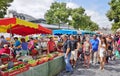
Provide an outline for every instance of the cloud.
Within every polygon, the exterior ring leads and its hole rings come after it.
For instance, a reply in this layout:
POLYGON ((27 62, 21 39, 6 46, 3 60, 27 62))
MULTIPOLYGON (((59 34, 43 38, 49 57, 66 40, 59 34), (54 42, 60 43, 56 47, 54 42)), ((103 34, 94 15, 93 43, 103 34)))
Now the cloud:
MULTIPOLYGON (((44 15, 46 12, 50 7, 51 3, 52 3, 56 0, 15 0, 13 1, 15 2, 11 3, 11 7, 9 7, 9 10, 14 10, 18 12, 19 13, 24 13, 32 16, 38 18, 44 18, 44 15)), ((74 3, 70 2, 68 2, 67 5, 67 7, 71 8, 75 8, 80 7, 74 3)))
POLYGON ((111 22, 109 22, 109 21, 105 15, 104 14, 100 14, 99 12, 92 10, 86 10, 87 15, 90 16, 91 16, 91 20, 95 22, 100 26, 98 27, 104 27, 111 28, 111 22))
MULTIPOLYGON (((101 27, 104 27, 111 28, 111 24, 107 18, 104 14, 101 14, 97 11, 93 10, 93 9, 92 7, 92 10, 84 9, 87 11, 85 13, 89 16, 91 16, 91 20, 98 24, 100 28, 101 27)), ((67 7, 72 8, 78 8, 80 6, 76 4, 71 2, 68 2, 67 5, 67 7)), ((94 8, 98 8, 96 7, 94 7, 94 8)))
MULTIPOLYGON (((46 12, 50 7, 51 3, 52 3, 56 0, 14 0, 14 2, 10 4, 12 4, 12 6, 8 9, 12 9, 18 12, 18 13, 22 13, 30 15, 36 18, 44 18, 44 15, 46 12)), ((86 13, 90 16, 91 16, 91 19, 95 22, 101 26, 99 27, 103 27, 104 25, 104 27, 110 25, 110 23, 106 17, 105 15, 99 13, 99 11, 96 11, 92 9, 90 10, 86 9, 86 13)), ((67 7, 72 8, 77 8, 80 6, 75 3, 70 1, 68 2, 67 3, 67 7)))
POLYGON ((15 10, 20 13, 24 13, 32 16, 38 18, 44 18, 44 15, 45 13, 49 8, 52 2, 54 2, 54 0, 14 0, 14 2, 12 3, 10 8, 9 9, 15 10))
POLYGON ((71 8, 75 9, 73 8, 77 8, 80 7, 76 4, 71 2, 68 2, 67 5, 67 7, 71 8))

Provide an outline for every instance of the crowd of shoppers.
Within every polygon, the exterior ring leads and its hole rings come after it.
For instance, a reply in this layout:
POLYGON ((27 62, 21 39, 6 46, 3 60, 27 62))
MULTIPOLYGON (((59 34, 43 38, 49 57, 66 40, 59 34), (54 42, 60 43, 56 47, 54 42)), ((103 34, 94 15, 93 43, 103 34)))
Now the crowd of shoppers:
POLYGON ((48 40, 45 40, 47 41, 43 40, 43 38, 34 38, 30 36, 28 40, 26 40, 26 39, 22 37, 23 38, 14 37, 13 40, 9 41, 6 40, 3 35, 0 37, 0 55, 2 55, 6 53, 6 55, 9 54, 13 56, 15 58, 17 58, 21 56, 31 55, 35 55, 34 56, 38 54, 44 54, 42 53, 48 54, 53 52, 59 50, 57 47, 57 45, 54 40, 52 36, 48 38, 44 38, 48 40), (7 49, 5 48, 8 47, 7 49))
POLYGON ((119 55, 120 58, 120 38, 119 34, 112 35, 108 34, 110 35, 91 35, 93 36, 87 35, 81 36, 77 36, 69 35, 71 36, 63 35, 61 37, 62 39, 64 44, 63 45, 63 50, 65 54, 65 55, 66 71, 69 72, 73 72, 73 67, 74 69, 77 65, 76 64, 77 60, 81 58, 81 56, 84 60, 84 62, 83 66, 87 68, 90 68, 90 64, 94 65, 99 64, 100 67, 99 68, 100 70, 104 70, 105 63, 106 64, 108 64, 110 60, 115 60, 118 56, 116 55, 119 55))
POLYGON ((9 56, 13 56, 15 58, 19 56, 17 55, 32 55, 36 56, 36 54, 42 54, 44 52, 48 54, 53 52, 56 51, 61 50, 63 51, 66 65, 66 72, 73 72, 73 68, 76 68, 76 62, 80 59, 84 60, 84 62, 83 66, 87 68, 90 68, 91 63, 93 65, 99 64, 100 65, 99 69, 102 70, 104 70, 104 66, 109 63, 109 60, 114 60, 117 58, 115 57, 120 57, 120 36, 119 34, 115 34, 115 35, 83 35, 85 36, 79 35, 75 35, 77 36, 71 35, 65 35, 59 36, 59 38, 58 42, 62 42, 62 49, 57 46, 56 42, 55 42, 53 37, 49 37, 49 39, 45 41, 43 38, 37 39, 39 38, 36 38, 30 37, 28 41, 25 40, 25 38, 18 39, 17 37, 12 38, 15 40, 12 42, 8 42, 2 35, 0 38, 0 55, 1 55, 5 54, 9 56), (44 45, 45 45, 47 49, 44 49, 44 45), (20 54, 23 53, 25 54, 20 54), (47 43, 44 43, 45 42, 47 43), (37 49, 39 50, 36 50, 37 49))

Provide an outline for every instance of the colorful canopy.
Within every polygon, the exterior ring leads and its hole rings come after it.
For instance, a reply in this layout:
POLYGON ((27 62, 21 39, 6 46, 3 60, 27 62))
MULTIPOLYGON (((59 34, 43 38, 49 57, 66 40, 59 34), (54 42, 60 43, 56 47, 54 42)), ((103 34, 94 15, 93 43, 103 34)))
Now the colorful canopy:
POLYGON ((77 33, 77 31, 75 30, 68 30, 62 29, 64 30, 53 30, 53 34, 56 35, 68 34, 69 35, 76 35, 77 33))
POLYGON ((18 34, 24 36, 32 34, 40 34, 38 33, 47 34, 51 34, 52 32, 52 31, 37 24, 31 23, 32 22, 27 22, 27 21, 16 18, 4 18, 6 19, 1 19, 0 22, 0 32, 5 32, 14 34, 18 34))
POLYGON ((51 30, 40 25, 39 24, 38 29, 42 29, 43 30, 45 34, 52 34, 52 30, 51 30))

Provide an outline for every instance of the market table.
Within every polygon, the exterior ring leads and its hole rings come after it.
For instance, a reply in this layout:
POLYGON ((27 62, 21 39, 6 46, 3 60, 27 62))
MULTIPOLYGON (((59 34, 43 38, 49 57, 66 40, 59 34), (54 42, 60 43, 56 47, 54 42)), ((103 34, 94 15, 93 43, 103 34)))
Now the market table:
POLYGON ((64 56, 59 56, 61 57, 57 57, 52 60, 39 65, 34 67, 32 67, 27 71, 17 75, 18 76, 54 76, 61 72, 63 69, 64 71, 65 65, 64 60, 64 56))

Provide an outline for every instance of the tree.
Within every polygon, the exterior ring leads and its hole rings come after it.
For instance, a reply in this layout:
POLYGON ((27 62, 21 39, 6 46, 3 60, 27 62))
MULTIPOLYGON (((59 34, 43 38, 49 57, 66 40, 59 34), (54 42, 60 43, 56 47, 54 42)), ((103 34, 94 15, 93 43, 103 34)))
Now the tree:
POLYGON ((73 9, 71 13, 72 18, 72 22, 71 20, 72 24, 71 25, 76 29, 82 28, 82 21, 84 20, 84 16, 83 15, 85 11, 85 9, 81 7, 78 8, 74 9, 73 9))
POLYGON ((99 29, 97 28, 99 28, 97 24, 92 21, 91 20, 90 16, 87 16, 85 12, 85 9, 81 7, 74 9, 73 10, 73 11, 71 15, 72 15, 72 19, 71 24, 75 29, 79 29, 79 28, 83 30, 89 30, 94 31, 99 29))
POLYGON ((45 15, 45 18, 48 24, 59 24, 59 28, 60 28, 60 24, 63 23, 67 23, 69 15, 68 11, 69 13, 69 11, 66 7, 66 3, 59 3, 55 2, 54 4, 53 2, 50 8, 50 11, 49 9, 45 15))
POLYGON ((45 18, 48 24, 59 24, 59 29, 60 27, 60 25, 61 23, 66 24, 68 23, 68 25, 72 26, 76 29, 80 29, 79 28, 84 30, 85 29, 89 27, 89 30, 95 30, 99 27, 95 25, 96 24, 92 22, 89 15, 88 17, 85 13, 85 9, 81 7, 73 9, 72 8, 68 8, 66 7, 66 3, 60 3, 54 2, 50 7, 50 8, 45 15, 45 18), (94 26, 96 28, 92 29, 94 28, 90 28, 94 26), (70 17, 73 19, 69 20, 69 18, 70 17))
POLYGON ((0 0, 0 18, 3 18, 6 13, 7 8, 11 5, 9 4, 14 0, 0 0))
POLYGON ((111 9, 107 12, 106 16, 108 17, 109 21, 110 21, 114 22, 112 24, 112 30, 114 31, 118 29, 119 27, 120 29, 120 0, 111 0, 111 2, 109 2, 110 8, 111 9))
POLYGON ((88 30, 93 31, 98 30, 99 29, 98 24, 97 24, 93 22, 91 22, 91 24, 89 28, 91 28, 88 30))

